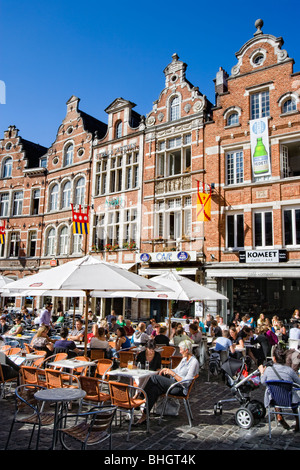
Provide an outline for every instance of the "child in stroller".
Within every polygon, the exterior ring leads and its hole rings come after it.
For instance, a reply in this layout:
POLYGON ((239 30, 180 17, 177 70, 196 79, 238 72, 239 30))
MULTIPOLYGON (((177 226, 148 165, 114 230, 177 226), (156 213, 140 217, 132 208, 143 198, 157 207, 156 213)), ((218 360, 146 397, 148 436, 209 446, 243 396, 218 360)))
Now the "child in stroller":
POLYGON ((231 389, 234 398, 219 400, 214 406, 214 415, 222 414, 222 409, 223 403, 237 401, 240 403, 240 407, 235 414, 235 421, 242 429, 248 429, 265 417, 266 411, 263 403, 258 400, 251 400, 251 392, 259 386, 260 382, 258 369, 249 374, 247 371, 247 357, 244 357, 240 360, 229 357, 221 366, 221 370, 223 371, 226 385, 231 389))

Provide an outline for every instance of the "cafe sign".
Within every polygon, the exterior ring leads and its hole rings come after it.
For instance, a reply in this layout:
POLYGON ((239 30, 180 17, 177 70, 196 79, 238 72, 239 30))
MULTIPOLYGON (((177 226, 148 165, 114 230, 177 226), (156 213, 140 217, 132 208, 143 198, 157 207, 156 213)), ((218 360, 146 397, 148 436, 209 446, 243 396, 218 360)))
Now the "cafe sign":
POLYGON ((191 261, 196 261, 196 251, 172 251, 168 252, 160 252, 142 253, 136 255, 136 263, 146 262, 157 263, 180 262, 191 261))
POLYGON ((239 251, 239 263, 270 263, 287 262, 287 254, 286 250, 276 250, 269 249, 271 250, 259 250, 239 251))

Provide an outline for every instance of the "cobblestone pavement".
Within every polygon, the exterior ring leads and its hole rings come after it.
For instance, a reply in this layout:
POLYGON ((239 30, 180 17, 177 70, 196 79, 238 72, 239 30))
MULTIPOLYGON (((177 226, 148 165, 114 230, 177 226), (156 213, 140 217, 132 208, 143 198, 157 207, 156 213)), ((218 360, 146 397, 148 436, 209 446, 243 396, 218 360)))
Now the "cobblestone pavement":
MULTIPOLYGON (((223 450, 287 450, 291 451, 300 450, 300 433, 295 433, 291 430, 285 430, 272 422, 272 440, 269 439, 267 418, 247 430, 241 429, 235 422, 235 412, 240 406, 237 401, 224 405, 222 414, 216 416, 213 411, 214 405, 217 401, 232 397, 231 391, 224 383, 220 377, 212 377, 208 383, 207 371, 202 371, 191 394, 190 401, 194 418, 192 427, 189 427, 183 403, 178 417, 164 417, 162 424, 158 425, 158 416, 151 414, 150 435, 146 434, 146 427, 142 426, 133 428, 129 442, 125 442, 129 422, 124 421, 121 427, 113 425, 113 451, 133 451, 141 450, 155 452, 161 451, 174 453, 174 451, 189 452, 223 450)), ((8 393, 5 399, 0 400, 0 417, 1 421, 0 432, 0 450, 4 449, 14 410, 14 398, 12 393, 8 393)), ((16 425, 8 450, 23 450, 27 448, 31 427, 16 425)), ((52 428, 42 428, 39 449, 49 449, 52 435, 52 428)), ((263 400, 264 388, 261 386, 250 395, 254 399, 263 400)), ((288 422, 293 429, 294 419, 287 418, 288 422)), ((75 403, 71 412, 76 411, 75 403)), ((107 448, 103 446, 101 450, 107 448)))

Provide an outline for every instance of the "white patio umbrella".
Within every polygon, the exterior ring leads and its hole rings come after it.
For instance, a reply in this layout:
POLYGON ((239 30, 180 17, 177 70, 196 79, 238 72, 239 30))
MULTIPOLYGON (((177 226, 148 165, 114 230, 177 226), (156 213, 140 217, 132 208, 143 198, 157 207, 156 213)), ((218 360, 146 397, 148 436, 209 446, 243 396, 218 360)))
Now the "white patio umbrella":
POLYGON ((7 276, 0 275, 0 293, 3 287, 4 288, 5 288, 7 284, 8 284, 14 281, 14 280, 10 278, 7 276))
MULTIPOLYGON (((151 280, 172 290, 169 291, 161 292, 136 292, 132 293, 126 292, 116 292, 116 295, 123 296, 131 296, 135 298, 157 299, 191 301, 218 300, 227 300, 229 299, 225 296, 183 276, 181 276, 176 272, 171 270, 159 276, 154 276, 151 280)), ((169 321, 171 317, 171 309, 169 309, 169 321)))
MULTIPOLYGON (((35 291, 72 291, 84 292, 86 299, 85 312, 86 326, 87 324, 89 299, 92 293, 108 297, 110 293, 117 291, 145 291, 145 292, 170 290, 169 288, 160 285, 122 268, 115 264, 104 262, 93 256, 88 255, 81 258, 33 275, 25 277, 11 283, 9 287, 10 291, 22 293, 31 289, 35 291)), ((87 344, 87 328, 85 328, 85 355, 87 344)))

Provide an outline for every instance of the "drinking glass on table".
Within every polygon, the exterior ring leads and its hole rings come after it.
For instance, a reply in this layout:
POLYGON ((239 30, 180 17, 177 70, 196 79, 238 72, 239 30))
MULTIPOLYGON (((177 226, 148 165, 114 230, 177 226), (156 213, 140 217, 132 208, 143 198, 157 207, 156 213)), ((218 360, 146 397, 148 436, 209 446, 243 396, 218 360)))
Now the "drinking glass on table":
POLYGON ((133 369, 133 361, 128 361, 128 369, 133 369))
POLYGON ((149 370, 149 361, 146 361, 145 364, 145 370, 149 370))

